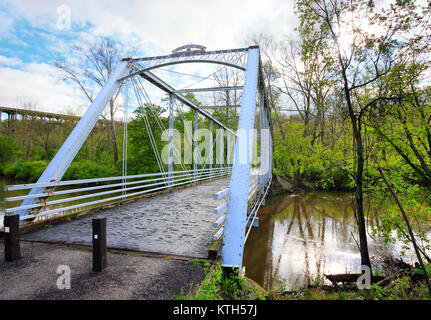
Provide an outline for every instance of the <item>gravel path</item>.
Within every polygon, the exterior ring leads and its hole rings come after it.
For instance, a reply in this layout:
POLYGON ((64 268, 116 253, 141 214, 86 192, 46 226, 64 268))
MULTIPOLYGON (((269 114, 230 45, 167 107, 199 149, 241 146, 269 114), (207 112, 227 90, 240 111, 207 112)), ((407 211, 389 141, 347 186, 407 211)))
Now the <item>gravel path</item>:
POLYGON ((182 289, 187 294, 191 285, 195 285, 204 279, 204 272, 202 268, 193 266, 190 262, 127 255, 123 254, 107 254, 107 261, 108 267, 103 272, 97 273, 92 272, 92 251, 85 251, 69 248, 64 245, 41 244, 21 242, 22 259, 11 262, 4 262, 4 245, 0 240, 0 300, 18 299, 43 300, 92 300, 96 299, 123 300, 169 300, 180 294, 182 289), (58 265, 66 265, 70 267, 71 283, 71 288, 60 290, 57 286, 57 282, 62 273, 57 274, 58 265))
MULTIPOLYGON (((107 246, 113 248, 135 249, 145 251, 196 257, 206 257, 212 237, 218 230, 211 225, 220 215, 213 215, 213 209, 223 202, 213 200, 213 194, 229 186, 230 176, 218 180, 183 189, 170 193, 157 196, 133 203, 106 210, 97 214, 107 217, 107 246)), ((42 241, 57 242, 69 244, 78 244, 91 245, 91 220, 94 216, 90 215, 73 221, 60 224, 53 227, 39 230, 22 236, 21 238, 36 241, 42 241)))

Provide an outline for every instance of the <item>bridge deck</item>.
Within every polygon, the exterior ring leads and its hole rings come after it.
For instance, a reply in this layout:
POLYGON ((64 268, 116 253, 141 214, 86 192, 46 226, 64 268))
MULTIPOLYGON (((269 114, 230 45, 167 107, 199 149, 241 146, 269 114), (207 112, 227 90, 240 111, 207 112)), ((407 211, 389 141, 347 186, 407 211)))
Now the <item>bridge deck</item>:
MULTIPOLYGON (((204 258, 207 254, 212 237, 217 230, 212 224, 220 216, 213 213, 213 209, 219 205, 220 201, 213 200, 213 194, 229 186, 230 176, 221 179, 186 188, 170 193, 157 196, 97 213, 107 217, 107 244, 110 248, 133 249, 144 251, 204 258)), ((29 240, 55 242, 73 244, 91 245, 91 221, 92 215, 23 235, 22 238, 29 240)))

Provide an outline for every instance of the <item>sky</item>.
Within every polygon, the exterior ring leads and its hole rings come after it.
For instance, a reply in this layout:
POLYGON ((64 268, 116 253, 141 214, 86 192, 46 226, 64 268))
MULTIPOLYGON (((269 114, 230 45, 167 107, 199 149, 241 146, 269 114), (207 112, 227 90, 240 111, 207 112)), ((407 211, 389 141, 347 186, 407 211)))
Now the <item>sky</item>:
MULTIPOLYGON (((276 39, 292 32, 297 22, 293 10, 293 1, 283 0, 249 0, 245 1, 225 0, 207 1, 203 0, 177 1, 166 0, 92 1, 87 0, 65 1, 46 0, 40 1, 10 0, 0 0, 0 106, 17 107, 30 102, 35 105, 35 109, 53 112, 82 114, 89 102, 73 84, 64 81, 52 63, 61 57, 70 58, 70 45, 86 41, 92 42, 99 35, 109 36, 120 43, 125 53, 132 48, 136 49, 135 56, 149 56, 169 54, 172 50, 185 44, 192 43, 203 45, 209 50, 248 47, 250 37, 261 32, 273 35, 276 39)), ((189 78, 182 83, 174 82, 183 87, 197 80, 189 78)), ((199 74, 195 66, 188 73, 199 74)), ((184 66, 175 70, 184 71, 188 69, 184 66)), ((210 72, 210 69, 202 68, 200 72, 210 72)))

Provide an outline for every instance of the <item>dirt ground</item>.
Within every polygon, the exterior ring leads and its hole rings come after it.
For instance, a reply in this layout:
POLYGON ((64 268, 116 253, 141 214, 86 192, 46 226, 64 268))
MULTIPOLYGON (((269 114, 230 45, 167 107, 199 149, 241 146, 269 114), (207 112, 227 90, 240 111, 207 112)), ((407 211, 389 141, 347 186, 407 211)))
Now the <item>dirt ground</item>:
POLYGON ((180 294, 182 290, 187 293, 191 285, 195 285, 204 278, 204 270, 186 261, 144 257, 127 254, 107 254, 107 269, 99 273, 92 272, 92 252, 87 250, 78 250, 64 245, 21 242, 22 259, 11 262, 4 262, 4 244, 0 240, 0 300, 18 299, 43 300, 91 300, 96 299, 125 300, 162 300, 171 299, 180 294), (70 289, 59 290, 56 283, 63 272, 57 273, 57 269, 61 264, 70 267, 71 285, 70 289))

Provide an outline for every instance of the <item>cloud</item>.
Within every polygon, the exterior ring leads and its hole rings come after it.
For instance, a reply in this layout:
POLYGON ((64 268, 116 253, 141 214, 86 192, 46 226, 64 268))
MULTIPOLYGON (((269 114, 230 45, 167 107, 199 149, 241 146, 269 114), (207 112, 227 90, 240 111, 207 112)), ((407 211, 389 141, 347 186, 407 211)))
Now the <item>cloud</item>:
POLYGON ((20 66, 24 63, 18 58, 11 58, 3 56, 0 56, 0 65, 8 66, 13 67, 20 66))
POLYGON ((0 22, 1 20, 0 27, 0 37, 3 37, 4 35, 9 33, 13 25, 14 21, 11 17, 7 15, 8 14, 0 10, 0 22))
POLYGON ((1 105, 8 106, 18 106, 25 102, 32 102, 36 104, 40 110, 62 113, 71 105, 77 113, 82 113, 81 106, 89 103, 79 94, 75 88, 68 84, 61 81, 57 78, 55 68, 45 63, 29 63, 27 64, 22 64, 22 69, 16 69, 9 67, 0 66, 1 105))
MULTIPOLYGON (((73 0, 67 2, 54 0, 37 1, 33 2, 24 0, 0 0, 0 15, 1 27, 13 34, 8 39, 30 43, 28 47, 20 46, 21 50, 26 53, 20 55, 21 60, 0 56, 0 104, 15 105, 24 99, 34 100, 45 110, 60 111, 67 106, 87 105, 87 102, 73 86, 58 80, 55 68, 51 66, 53 57, 60 55, 70 57, 69 46, 74 41, 90 41, 100 34, 109 36, 122 43, 126 53, 129 48, 137 49, 134 56, 147 56, 168 54, 175 48, 188 43, 202 44, 210 50, 249 46, 247 39, 254 34, 264 32, 280 38, 287 32, 291 31, 296 22, 291 2, 283 0, 268 0, 263 2, 258 0, 237 1, 225 0, 209 1, 191 0, 179 2, 175 0, 143 1, 131 0, 126 3, 112 0, 101 1, 73 0), (57 28, 57 21, 60 17, 56 9, 65 4, 70 7, 72 30, 61 30, 57 28), (17 21, 26 23, 21 31, 11 30, 17 21), (39 56, 33 59, 36 63, 30 63, 29 59, 34 51, 39 56), (7 18, 3 24, 2 15, 7 18)), ((177 66, 168 69, 191 74, 205 76, 215 70, 214 66, 189 64, 185 66, 177 66)), ((162 77, 177 88, 187 87, 197 82, 200 78, 184 77, 180 83, 176 74, 165 72, 162 77)), ((4 55, 12 56, 5 45, 4 55)), ((209 86, 204 81, 195 86, 209 86)), ((151 88, 151 96, 158 91, 151 88)))
MULTIPOLYGON (((72 26, 82 26, 89 23, 93 26, 90 32, 94 34, 101 33, 118 37, 126 40, 130 37, 134 37, 138 41, 137 45, 153 44, 150 46, 157 51, 162 50, 166 53, 175 48, 190 42, 206 45, 210 49, 219 49, 244 46, 244 42, 248 35, 259 32, 265 32, 280 36, 285 32, 291 30, 295 22, 292 3, 284 0, 268 0, 263 2, 258 0, 236 1, 227 0, 209 1, 192 0, 179 2, 175 0, 145 1, 128 1, 126 5, 121 2, 112 0, 100 1, 90 1, 77 0, 66 3, 70 8, 72 26)), ((15 15, 19 15, 29 20, 33 26, 46 29, 52 32, 62 33, 56 28, 56 22, 60 16, 57 12, 57 8, 62 5, 62 1, 49 0, 41 2, 32 2, 21 0, 7 1, 10 6, 14 8, 15 15)))

